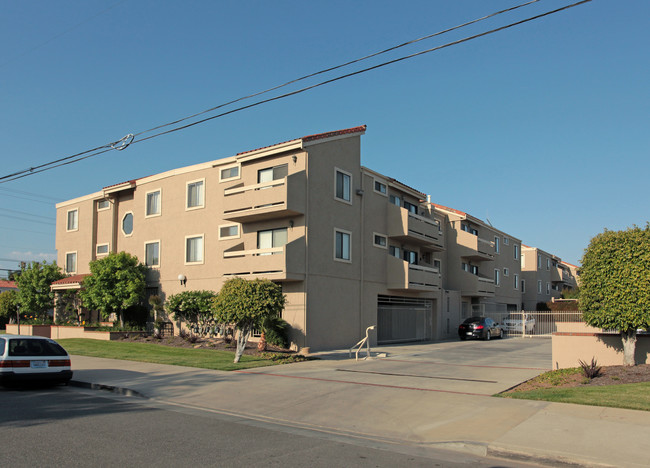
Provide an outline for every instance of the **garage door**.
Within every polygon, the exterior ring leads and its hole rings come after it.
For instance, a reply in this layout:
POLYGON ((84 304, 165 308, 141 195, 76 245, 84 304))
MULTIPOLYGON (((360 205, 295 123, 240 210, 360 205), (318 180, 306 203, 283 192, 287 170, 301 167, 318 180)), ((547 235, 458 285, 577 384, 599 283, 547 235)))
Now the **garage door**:
POLYGON ((432 325, 432 307, 433 301, 429 300, 397 297, 393 296, 378 296, 378 344, 414 341, 422 341, 431 339, 432 325))

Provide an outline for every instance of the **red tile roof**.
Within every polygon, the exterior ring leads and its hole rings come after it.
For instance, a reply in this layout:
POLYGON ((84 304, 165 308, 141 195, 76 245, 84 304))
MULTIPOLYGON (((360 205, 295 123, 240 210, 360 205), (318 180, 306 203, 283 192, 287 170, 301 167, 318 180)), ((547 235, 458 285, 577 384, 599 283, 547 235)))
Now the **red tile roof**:
POLYGON ((78 275, 73 275, 53 282, 52 285, 74 284, 77 284, 82 282, 85 277, 90 276, 90 274, 76 274, 78 275))
POLYGON ((18 289, 14 281, 2 280, 0 280, 0 288, 9 288, 18 289))
MULTIPOLYGON (((342 135, 357 133, 366 131, 366 125, 360 126, 334 131, 311 135, 305 136, 298 139, 306 142, 313 141, 332 137, 342 135)), ((243 152, 237 153, 237 157, 238 156, 257 151, 278 146, 279 146, 295 140, 289 140, 271 145, 249 150, 243 152)))
POLYGON ((135 184, 136 181, 140 179, 133 179, 131 180, 130 180, 122 182, 115 184, 110 185, 102 188, 105 190, 114 187, 119 186, 125 184, 135 184))
POLYGON ((452 208, 437 204, 433 203, 430 203, 435 207, 444 210, 452 212, 458 214, 462 216, 467 216, 467 213, 452 208))

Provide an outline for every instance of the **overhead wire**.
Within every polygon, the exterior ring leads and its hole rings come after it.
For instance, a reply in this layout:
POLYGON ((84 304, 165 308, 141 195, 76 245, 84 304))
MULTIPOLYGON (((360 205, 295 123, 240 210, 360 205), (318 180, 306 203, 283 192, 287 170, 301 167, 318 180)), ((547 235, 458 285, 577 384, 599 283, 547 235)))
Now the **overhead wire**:
MULTIPOLYGON (((582 0, 577 2, 496 28, 441 45, 342 75, 303 88, 265 99, 187 124, 167 130, 137 140, 133 137, 158 129, 178 123, 242 100, 257 96, 321 73, 325 73, 325 71, 315 73, 258 93, 232 101, 170 123, 159 126, 130 136, 131 140, 126 146, 116 147, 123 139, 79 153, 8 175, 0 177, 0 183, 8 182, 93 157, 115 149, 123 149, 130 144, 140 143, 164 135, 189 128, 221 117, 264 104, 299 94, 315 88, 336 82, 341 80, 426 54, 466 42, 498 32, 566 10, 593 1, 591 0, 582 0)), ((511 8, 519 8, 540 0, 535 0, 511 8)), ((384 51, 370 55, 366 58, 378 55, 384 51)), ((472 24, 482 19, 478 19, 466 24, 472 24)), ((342 68, 345 64, 332 68, 333 69, 342 68)), ((497 12, 487 17, 491 17, 501 13, 497 12)), ((461 25, 448 30, 458 29, 461 25)), ((442 34, 441 32, 426 37, 442 34)), ((364 58, 349 63, 356 63, 364 58)), ((403 45, 419 41, 415 40, 403 45)), ((399 46, 395 46, 392 50, 399 46)))

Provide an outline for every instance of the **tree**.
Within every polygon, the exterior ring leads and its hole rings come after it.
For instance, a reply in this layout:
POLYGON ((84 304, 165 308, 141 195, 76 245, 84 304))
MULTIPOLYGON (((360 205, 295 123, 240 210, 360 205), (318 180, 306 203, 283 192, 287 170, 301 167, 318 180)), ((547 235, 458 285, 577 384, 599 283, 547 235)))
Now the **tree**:
POLYGON ((17 292, 13 290, 8 290, 0 293, 0 325, 4 326, 11 318, 15 316, 18 309, 17 302, 17 292))
POLYGON ((235 354, 234 363, 239 362, 253 328, 260 327, 265 318, 271 316, 279 316, 285 305, 286 297, 282 294, 281 287, 268 280, 259 279, 250 281, 240 278, 233 278, 226 281, 214 300, 213 306, 216 320, 221 323, 233 324, 239 332, 237 338, 237 349, 235 354))
POLYGON ((19 289, 17 293, 18 304, 22 313, 33 313, 44 321, 47 311, 54 308, 54 293, 50 288, 52 282, 64 278, 65 276, 55 262, 49 264, 45 261, 41 262, 32 262, 29 264, 21 265, 21 273, 16 279, 16 284, 19 289))
POLYGON ((79 294, 85 307, 100 311, 105 320, 112 313, 118 314, 121 326, 124 326, 124 310, 131 306, 139 304, 143 299, 146 285, 145 279, 146 267, 140 263, 136 257, 124 252, 110 253, 105 257, 90 262, 89 266, 91 274, 84 279, 79 294))
POLYGON ((624 353, 624 365, 635 366, 635 352, 637 329, 642 328, 648 329, 650 325, 650 224, 644 229, 635 226, 624 231, 605 231, 592 239, 583 256, 581 270, 580 305, 587 323, 598 328, 619 330, 622 338, 624 353))
POLYGON ((186 291, 170 296, 166 304, 169 315, 173 314, 174 318, 185 322, 189 324, 191 328, 197 331, 199 335, 206 335, 214 324, 214 313, 212 309, 212 303, 215 297, 214 291, 200 290, 196 291, 186 291))

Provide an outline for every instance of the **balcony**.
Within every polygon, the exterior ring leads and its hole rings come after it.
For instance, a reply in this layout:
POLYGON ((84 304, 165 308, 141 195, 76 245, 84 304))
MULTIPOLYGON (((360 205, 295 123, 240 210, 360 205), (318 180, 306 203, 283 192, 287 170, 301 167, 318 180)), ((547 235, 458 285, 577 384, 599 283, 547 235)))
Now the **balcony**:
POLYGON ((299 172, 280 179, 252 185, 235 187, 224 189, 223 216, 225 220, 243 223, 291 217, 304 214, 305 210, 305 199, 306 181, 304 172, 299 172))
POLYGON ((306 251, 304 238, 300 238, 285 245, 286 246, 265 249, 245 250, 243 243, 223 253, 223 277, 230 277, 236 276, 251 279, 263 278, 276 281, 303 281, 305 277, 305 259, 306 251))
POLYGON ((495 287, 493 279, 478 275, 475 275, 469 272, 462 271, 461 282, 461 296, 486 297, 493 296, 495 292, 495 287))
POLYGON ((444 250, 444 241, 437 221, 412 213, 405 209, 392 204, 387 204, 387 222, 388 236, 405 243, 410 243, 423 245, 430 249, 439 251, 444 250))
POLYGON ((433 268, 410 264, 403 260, 389 255, 387 258, 387 288, 394 290, 423 291, 437 291, 440 286, 440 276, 438 268, 433 268))
POLYGON ((494 242, 483 239, 475 235, 458 229, 457 234, 457 244, 460 250, 460 256, 475 261, 487 261, 494 260, 494 242))

